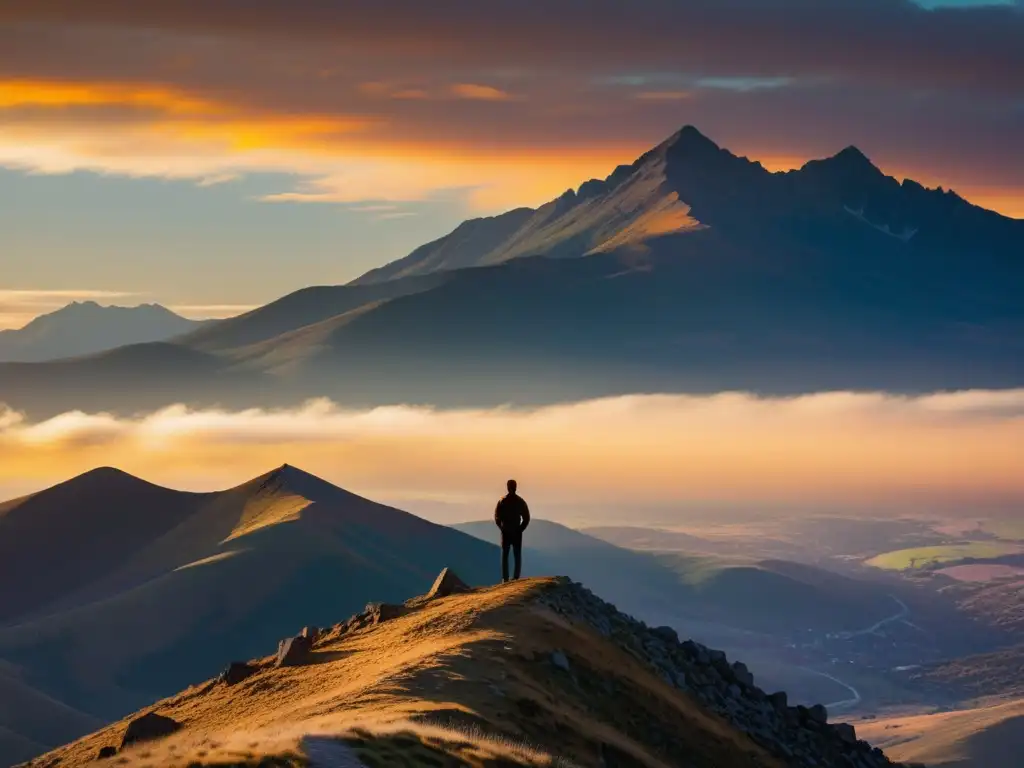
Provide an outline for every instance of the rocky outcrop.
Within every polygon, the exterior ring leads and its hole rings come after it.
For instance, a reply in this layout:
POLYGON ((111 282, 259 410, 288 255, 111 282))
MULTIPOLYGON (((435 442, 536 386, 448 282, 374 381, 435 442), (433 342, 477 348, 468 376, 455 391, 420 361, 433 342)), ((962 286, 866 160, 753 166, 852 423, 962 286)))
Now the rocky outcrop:
MULTIPOLYGON (((820 704, 812 707, 789 706, 785 692, 768 694, 754 684, 754 677, 742 662, 730 663, 724 652, 706 647, 692 640, 680 641, 675 631, 667 627, 650 628, 600 599, 583 586, 564 579, 541 595, 537 601, 571 622, 585 624, 642 662, 672 687, 684 691, 742 731, 772 754, 795 768, 834 766, 845 768, 880 768, 897 765, 889 760, 882 751, 857 738, 854 726, 845 723, 829 724, 826 708, 820 704)), ((573 668, 573 658, 559 650, 551 659, 553 666, 567 673, 573 668)))
POLYGON ((299 635, 280 641, 277 654, 276 667, 293 666, 305 663, 308 659, 313 643, 309 638, 302 635, 299 635))
POLYGON ((181 729, 181 724, 171 718, 152 712, 148 713, 130 721, 123 737, 120 748, 123 749, 131 744, 158 739, 171 735, 181 729))
POLYGON ((401 605, 385 603, 371 603, 366 606, 363 614, 370 624, 377 624, 395 619, 405 615, 409 613, 411 609, 405 605, 401 605))
POLYGON ((257 668, 247 663, 243 662, 234 661, 219 675, 218 680, 228 685, 234 685, 241 682, 256 672, 257 668))
POLYGON ((427 599, 440 598, 446 597, 452 594, 466 592, 470 591, 470 587, 457 576, 451 569, 446 567, 441 572, 435 581, 430 591, 426 595, 427 599))

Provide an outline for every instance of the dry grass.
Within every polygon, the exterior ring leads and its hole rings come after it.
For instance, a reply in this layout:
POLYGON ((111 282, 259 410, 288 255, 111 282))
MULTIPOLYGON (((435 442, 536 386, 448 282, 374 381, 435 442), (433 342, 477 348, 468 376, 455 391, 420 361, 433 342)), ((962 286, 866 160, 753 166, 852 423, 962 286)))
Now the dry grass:
POLYGON ((1020 756, 1024 747, 1024 700, 985 704, 974 709, 897 717, 859 723, 857 727, 859 736, 882 748, 891 759, 908 762, 922 762, 930 766, 955 766, 959 768, 993 768, 1020 764, 1020 756))
MULTIPOLYGON (((597 764, 602 743, 636 768, 670 768, 680 760, 651 747, 642 731, 655 726, 674 740, 694 768, 721 766, 768 768, 780 765, 750 740, 653 675, 637 660, 588 630, 569 624, 531 600, 552 581, 534 578, 429 602, 403 617, 348 634, 333 629, 318 642, 309 665, 275 669, 265 660, 257 673, 233 687, 209 682, 158 703, 153 709, 182 723, 182 730, 162 741, 136 746, 111 759, 112 768, 170 767, 200 765, 258 765, 266 759, 298 760, 310 738, 347 739, 369 764, 393 764, 404 751, 421 760, 408 765, 555 766, 568 757, 584 765, 597 764), (548 659, 555 648, 565 650, 574 664, 572 675, 553 668, 548 659)), ((92 762, 102 746, 119 744, 127 719, 33 761, 33 766, 77 766, 92 762)))

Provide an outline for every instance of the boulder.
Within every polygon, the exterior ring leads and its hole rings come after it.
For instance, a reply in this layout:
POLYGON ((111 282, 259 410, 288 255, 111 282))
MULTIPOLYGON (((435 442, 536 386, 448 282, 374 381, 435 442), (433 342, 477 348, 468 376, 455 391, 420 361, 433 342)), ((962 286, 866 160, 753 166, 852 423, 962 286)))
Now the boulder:
POLYGON ((301 636, 309 639, 311 643, 315 643, 321 633, 318 627, 312 626, 305 626, 301 632, 301 636))
POLYGON ((307 638, 300 635, 282 640, 279 644, 276 665, 278 667, 299 665, 303 663, 307 660, 312 647, 312 642, 307 638))
POLYGON ((228 685, 233 685, 241 682, 256 672, 256 668, 244 662, 233 661, 229 665, 220 675, 219 679, 228 685))
POLYGON ((559 650, 555 650, 551 655, 551 661, 554 666, 567 672, 570 671, 570 665, 567 657, 565 653, 559 650))
POLYGON ((732 669, 735 680, 740 685, 749 688, 754 686, 754 677, 745 664, 737 661, 732 664, 732 669))
POLYGON ((820 724, 826 724, 828 719, 827 708, 821 704, 816 704, 809 708, 807 716, 810 721, 820 724))
POLYGON ((441 571, 427 595, 428 599, 448 597, 450 594, 462 593, 470 591, 470 587, 461 580, 451 569, 446 567, 441 571))
POLYGON ((117 753, 117 748, 111 745, 107 745, 100 748, 97 755, 97 760, 107 759, 116 755, 117 753))
POLYGON ((768 700, 777 711, 784 712, 788 709, 788 697, 785 691, 779 691, 769 695, 768 700))
POLYGON ((129 722, 121 743, 121 750, 132 744, 163 738, 176 732, 182 727, 179 723, 171 718, 152 712, 150 712, 129 722))
POLYGON ((846 723, 838 723, 833 726, 833 728, 837 736, 844 742, 851 745, 856 744, 857 738, 855 728, 852 724, 846 723))
POLYGON ((679 644, 679 639, 676 630, 669 626, 659 626, 652 630, 652 633, 659 638, 673 645, 679 644))

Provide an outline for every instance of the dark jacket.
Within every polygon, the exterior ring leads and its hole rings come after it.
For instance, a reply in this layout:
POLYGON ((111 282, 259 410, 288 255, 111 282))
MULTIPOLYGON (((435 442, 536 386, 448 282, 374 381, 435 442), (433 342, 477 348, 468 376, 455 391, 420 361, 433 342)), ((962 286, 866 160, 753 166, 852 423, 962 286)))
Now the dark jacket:
POLYGON ((530 521, 530 514, 528 506, 524 499, 516 494, 510 493, 500 499, 496 506, 494 514, 494 521, 504 534, 518 535, 526 529, 530 521))

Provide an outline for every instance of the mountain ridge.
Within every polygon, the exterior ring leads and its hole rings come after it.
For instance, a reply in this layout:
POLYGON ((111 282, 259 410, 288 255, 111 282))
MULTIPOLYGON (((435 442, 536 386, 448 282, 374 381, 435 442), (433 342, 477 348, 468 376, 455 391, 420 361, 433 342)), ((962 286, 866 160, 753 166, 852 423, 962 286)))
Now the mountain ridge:
POLYGON ((21 328, 0 330, 0 362, 36 362, 97 353, 125 345, 166 340, 200 328, 211 322, 186 319, 159 304, 141 304, 133 307, 103 306, 94 301, 76 301, 52 312, 38 316, 21 328))
MULTIPOLYGON (((192 493, 163 488, 110 468, 94 470, 49 489, 0 505, 0 664, 9 663, 26 687, 86 717, 110 720, 176 690, 183 684, 213 674, 226 655, 261 648, 298 621, 321 621, 355 611, 367 601, 361 584, 372 582, 382 599, 399 600, 445 564, 455 564, 472 583, 483 583, 494 573, 497 549, 464 534, 359 496, 289 465, 284 465, 222 492, 192 493), (36 574, 30 585, 22 577, 27 571, 36 574)), ((68 715, 34 725, 32 742, 51 747, 39 734, 62 734, 82 720, 68 715)))
MULTIPOLYGON (((763 203, 782 193, 793 194, 793 187, 812 187, 811 192, 820 191, 823 182, 847 204, 856 207, 864 205, 864 196, 892 187, 921 198, 923 193, 933 201, 946 198, 965 209, 984 210, 941 188, 929 189, 910 179, 900 182, 882 172, 859 148, 851 144, 830 157, 808 161, 798 169, 770 173, 760 163, 734 154, 716 143, 689 124, 629 165, 619 165, 606 179, 591 179, 536 209, 522 208, 492 217, 469 220, 448 235, 416 249, 407 256, 366 273, 349 284, 358 285, 431 272, 497 263, 516 257, 545 254, 581 256, 589 251, 564 233, 551 233, 553 219, 569 215, 572 211, 598 197, 612 195, 637 174, 656 175, 666 195, 675 192, 679 204, 693 211, 694 224, 672 230, 677 232, 719 224, 723 200, 755 190, 763 203), (537 241, 534 230, 541 227, 551 237, 537 241), (472 231, 473 238, 465 238, 466 231, 472 231)), ((605 242, 598 230, 590 247, 599 249, 605 242)), ((618 207, 628 207, 630 202, 616 201, 618 207)), ((1017 221, 988 212, 1008 222, 1017 221)), ((807 190, 794 190, 806 197, 807 190)))
POLYGON ((895 765, 880 751, 857 739, 853 726, 829 723, 824 707, 789 707, 784 693, 764 693, 741 662, 729 662, 724 653, 679 638, 667 627, 649 628, 566 578, 529 579, 485 588, 469 589, 446 568, 428 594, 393 605, 374 603, 342 623, 305 630, 306 642, 285 639, 277 655, 233 663, 221 677, 200 683, 147 709, 174 726, 138 748, 126 742, 133 719, 127 718, 26 765, 81 765, 93 761, 101 750, 118 753, 119 764, 138 765, 147 760, 168 766, 223 764, 231 753, 260 764, 328 766, 331 754, 346 755, 353 766, 410 764, 500 766, 604 765, 625 768, 663 768, 684 763, 696 767, 772 768, 846 764, 872 768, 895 765))
POLYGON ((695 129, 684 128, 637 160, 539 207, 474 221, 349 285, 306 288, 243 315, 174 339, 51 363, 0 364, 0 389, 8 406, 36 419, 79 408, 130 414, 180 402, 196 407, 286 406, 323 396, 352 408, 401 403, 445 407, 531 406, 641 392, 698 394, 732 389, 784 396, 824 390, 869 389, 911 394, 944 389, 1009 388, 1024 385, 1024 224, 971 205, 954 194, 884 175, 855 147, 792 171, 773 173, 720 147, 695 129))

